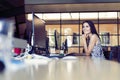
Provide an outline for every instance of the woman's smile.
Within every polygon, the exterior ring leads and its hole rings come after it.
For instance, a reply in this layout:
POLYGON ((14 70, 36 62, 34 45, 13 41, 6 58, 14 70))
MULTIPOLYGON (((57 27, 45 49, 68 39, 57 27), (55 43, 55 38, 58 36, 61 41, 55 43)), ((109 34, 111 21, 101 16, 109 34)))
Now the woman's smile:
POLYGON ((83 31, 86 35, 87 34, 91 33, 90 27, 88 23, 84 23, 83 26, 83 31))

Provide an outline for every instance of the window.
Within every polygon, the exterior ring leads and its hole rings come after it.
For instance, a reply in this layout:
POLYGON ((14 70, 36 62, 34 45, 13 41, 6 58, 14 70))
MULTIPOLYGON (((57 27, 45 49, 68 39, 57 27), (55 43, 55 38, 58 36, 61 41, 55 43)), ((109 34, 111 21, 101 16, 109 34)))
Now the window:
POLYGON ((45 20, 47 35, 49 38, 49 45, 50 47, 54 47, 55 46, 54 35, 55 30, 59 33, 60 39, 59 45, 62 46, 62 45, 65 41, 67 38, 68 52, 69 53, 75 52, 77 53, 81 53, 83 48, 82 45, 81 37, 82 33, 82 25, 81 25, 84 20, 92 20, 95 24, 95 26, 100 36, 101 40, 103 46, 118 46, 120 43, 120 36, 119 38, 120 30, 120 26, 119 21, 120 23, 120 16, 119 18, 120 13, 118 12, 72 12, 68 13, 38 13, 40 14, 36 13, 36 15, 40 17, 40 18, 45 20))

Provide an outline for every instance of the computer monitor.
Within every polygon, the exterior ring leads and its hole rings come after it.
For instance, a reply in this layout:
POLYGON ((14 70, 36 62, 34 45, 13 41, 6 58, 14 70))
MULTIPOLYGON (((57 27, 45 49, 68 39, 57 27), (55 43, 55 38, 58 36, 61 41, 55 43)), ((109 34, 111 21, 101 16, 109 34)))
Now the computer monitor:
POLYGON ((54 33, 55 45, 55 49, 60 49, 61 44, 60 41, 60 33, 57 32, 57 30, 55 30, 54 33))
POLYGON ((45 21, 44 21, 36 16, 33 12, 32 14, 32 18, 33 16, 32 20, 26 20, 27 25, 26 32, 26 38, 28 42, 31 46, 43 47, 44 49, 46 46, 46 34, 45 25, 45 21))

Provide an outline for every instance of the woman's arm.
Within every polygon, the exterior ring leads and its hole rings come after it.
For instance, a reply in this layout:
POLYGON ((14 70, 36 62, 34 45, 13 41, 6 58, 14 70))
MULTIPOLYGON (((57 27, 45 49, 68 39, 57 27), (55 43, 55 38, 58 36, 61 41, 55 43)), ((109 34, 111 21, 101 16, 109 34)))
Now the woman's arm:
POLYGON ((82 38, 84 50, 85 54, 87 50, 87 43, 86 42, 87 36, 88 35, 84 34, 83 33, 82 38))
POLYGON ((93 34, 94 35, 90 36, 90 41, 88 47, 86 41, 87 36, 86 35, 82 35, 82 36, 84 47, 85 52, 87 56, 89 56, 95 45, 97 40, 98 40, 98 39, 97 35, 93 34))

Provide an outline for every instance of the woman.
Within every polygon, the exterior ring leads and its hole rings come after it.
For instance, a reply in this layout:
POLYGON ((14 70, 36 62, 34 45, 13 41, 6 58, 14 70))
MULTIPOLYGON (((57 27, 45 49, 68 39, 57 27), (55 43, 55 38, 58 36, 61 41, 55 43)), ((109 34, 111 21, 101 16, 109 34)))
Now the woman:
POLYGON ((91 55, 93 57, 104 57, 102 47, 101 45, 99 36, 96 30, 93 22, 91 21, 84 21, 82 24, 82 37, 84 48, 85 53, 87 56, 91 55))

